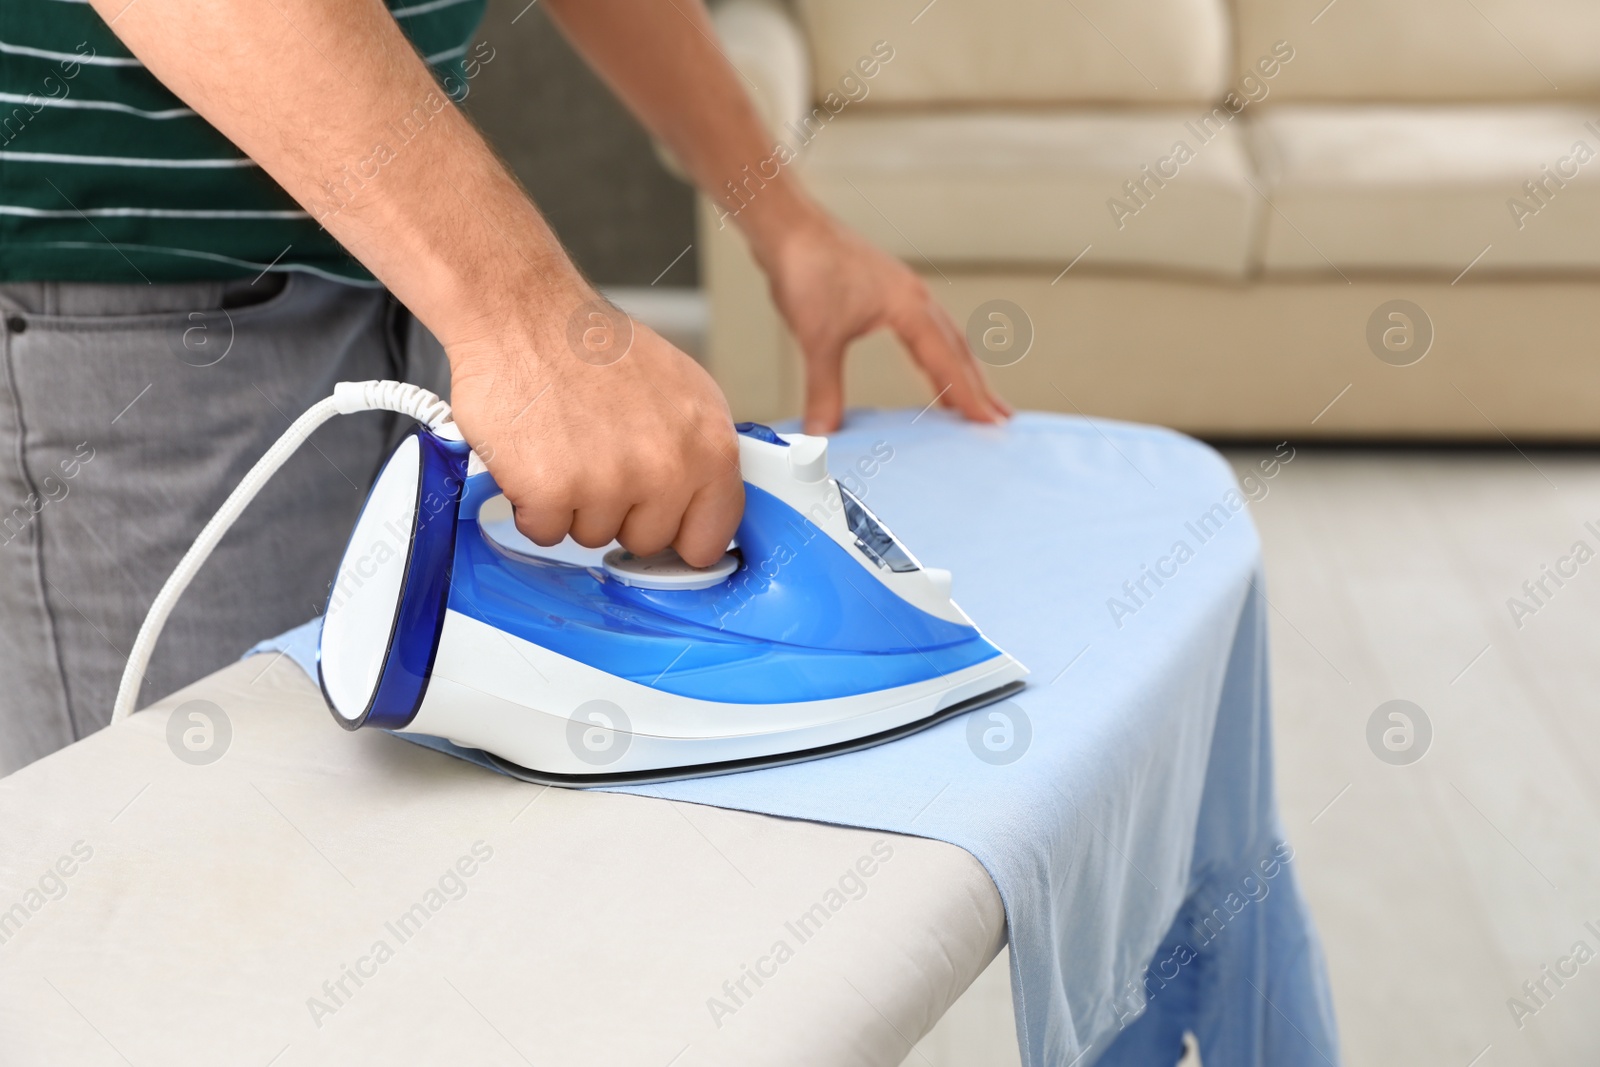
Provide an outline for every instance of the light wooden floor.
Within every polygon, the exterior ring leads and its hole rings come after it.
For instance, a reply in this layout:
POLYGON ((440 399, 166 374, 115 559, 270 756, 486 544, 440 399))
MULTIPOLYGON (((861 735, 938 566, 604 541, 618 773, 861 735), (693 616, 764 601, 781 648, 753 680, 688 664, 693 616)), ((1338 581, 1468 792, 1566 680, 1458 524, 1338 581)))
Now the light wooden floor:
POLYGON ((1254 509, 1264 542, 1272 603, 1279 790, 1284 819, 1301 855, 1304 882, 1329 958, 1349 1064, 1466 1064, 1483 1052, 1482 1066, 1594 1064, 1600 1057, 1600 956, 1557 987, 1538 1013, 1515 1025, 1506 1001, 1581 941, 1600 954, 1600 940, 1583 924, 1600 920, 1600 641, 1600 557, 1582 566, 1517 627, 1506 602, 1581 541, 1600 553, 1600 538, 1583 524, 1600 521, 1600 458, 1582 454, 1394 454, 1305 452, 1273 484, 1273 493, 1254 509), (1365 722, 1377 705, 1394 697, 1412 700, 1429 715, 1435 734, 1428 754, 1410 766, 1385 765, 1366 746, 1365 722))
MULTIPOLYGON (((1600 1061, 1600 935, 1600 877, 1600 532, 1600 467, 1600 455, 1545 452, 1386 452, 1301 449, 1253 509, 1263 540, 1272 613, 1277 770, 1281 809, 1330 965, 1347 1064, 1359 1067, 1487 1067, 1591 1065, 1600 1061), (1386 764, 1368 747, 1367 722, 1377 706, 1394 698, 1421 706, 1434 730, 1426 755, 1408 766, 1386 764), (1548 577, 1538 605, 1522 592, 1580 540, 1595 554, 1559 587, 1548 577), (1514 595, 1537 609, 1517 626, 1506 603, 1514 595), (1507 1000, 1516 995, 1535 1011, 1514 1023, 1507 1000), (1581 966, 1570 957, 1579 941, 1596 956, 1581 966), (1522 992, 1525 980, 1545 984, 1537 1002, 1522 992), (1541 971, 1559 966, 1576 975, 1555 982, 1541 971)), ((1016 1064, 1004 968, 993 968, 906 1061, 926 1065, 1016 1064)), ((1239 447, 1228 454, 1241 471, 1272 451, 1239 447)))

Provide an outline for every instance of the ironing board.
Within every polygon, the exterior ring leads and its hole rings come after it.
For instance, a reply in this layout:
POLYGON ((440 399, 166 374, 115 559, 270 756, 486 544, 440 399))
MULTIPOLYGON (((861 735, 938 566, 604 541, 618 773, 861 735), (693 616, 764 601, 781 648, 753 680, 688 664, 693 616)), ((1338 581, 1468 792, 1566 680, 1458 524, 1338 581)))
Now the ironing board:
POLYGON ((315 686, 288 657, 253 656, 0 782, 0 908, 40 906, 8 924, 0 911, 0 1056, 6 1064, 553 1064, 570 1065, 825 1064, 893 1067, 1000 950, 1006 932, 996 887, 967 851, 939 842, 643 797, 527 786, 372 730, 349 735, 332 721, 315 686), (223 708, 231 731, 224 758, 204 766, 179 760, 166 739, 171 710, 196 699, 223 708))
POLYGON ((1261 460, 1242 486, 1216 454, 1167 430, 1025 413, 1003 428, 975 427, 933 411, 860 414, 833 440, 830 466, 932 564, 951 566, 959 603, 1036 676, 995 718, 953 719, 890 745, 806 764, 606 794, 543 791, 380 733, 340 731, 300 665, 256 657, 0 783, 0 1046, 9 1062, 60 1062, 62 1047, 110 1062, 448 1062, 598 1064, 895 1064, 994 956, 1007 932, 1020 1049, 1028 1066, 1158 1064, 1193 1030, 1205 1060, 1240 1067, 1337 1067, 1338 1051, 1324 967, 1273 800, 1264 591, 1245 496, 1293 460, 1288 444, 1261 460), (173 708, 197 698, 224 708, 234 734, 221 761, 191 766, 168 745, 173 708), (16 900, 26 901, 15 932, 2 927, 16 900))

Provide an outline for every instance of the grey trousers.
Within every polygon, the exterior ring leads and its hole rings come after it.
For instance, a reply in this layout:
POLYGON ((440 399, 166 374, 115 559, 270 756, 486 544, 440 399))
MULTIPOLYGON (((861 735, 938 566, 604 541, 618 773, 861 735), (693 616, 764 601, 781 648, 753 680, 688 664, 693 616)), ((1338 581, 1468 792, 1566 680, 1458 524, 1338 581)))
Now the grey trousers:
MULTIPOLYGON (((0 774, 8 773, 106 725, 128 650, 154 596, 214 510, 291 421, 340 381, 398 377, 445 393, 448 372, 439 344, 387 294, 291 273, 248 282, 147 285, 13 283, 0 286, 0 649, 0 774)), ((397 415, 367 413, 337 419, 322 427, 256 499, 202 570, 164 630, 139 700, 144 705, 238 658, 251 644, 319 614, 364 496, 392 441, 406 429, 397 415)))

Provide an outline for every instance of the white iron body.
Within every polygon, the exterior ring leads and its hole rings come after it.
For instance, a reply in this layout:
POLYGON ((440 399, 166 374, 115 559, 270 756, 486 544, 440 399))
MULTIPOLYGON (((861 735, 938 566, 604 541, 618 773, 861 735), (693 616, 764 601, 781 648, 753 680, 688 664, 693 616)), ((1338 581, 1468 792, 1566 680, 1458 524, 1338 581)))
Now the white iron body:
POLYGON ((382 720, 374 709, 402 635, 396 607, 418 578, 419 517, 429 513, 424 438, 405 440, 377 480, 350 543, 329 603, 321 645, 322 683, 336 718, 351 729, 364 724, 444 738, 463 748, 483 750, 523 777, 562 784, 656 780, 788 762, 887 740, 1016 691, 1028 671, 985 640, 950 597, 950 573, 921 567, 827 472, 825 438, 774 434, 762 427, 739 437, 749 506, 736 551, 710 571, 694 571, 672 557, 637 560, 616 548, 607 554, 538 548, 515 531, 509 505, 471 455, 453 527, 462 542, 452 553, 455 574, 432 644, 430 664, 408 720, 382 720), (786 699, 784 682, 765 683, 760 663, 722 668, 731 700, 671 689, 694 669, 675 660, 628 678, 550 646, 577 626, 538 601, 529 605, 519 632, 484 607, 494 593, 468 587, 469 576, 497 566, 566 594, 575 582, 587 591, 580 607, 602 611, 592 647, 601 654, 614 624, 620 640, 655 636, 657 626, 681 625, 685 660, 700 634, 713 644, 744 623, 759 624, 763 598, 785 597, 783 611, 840 611, 843 629, 872 633, 888 647, 844 650, 845 636, 810 669, 803 648, 773 639, 772 652, 804 677, 856 667, 875 678, 890 660, 916 676, 819 697, 809 681, 800 699, 786 699), (905 634, 915 626, 957 641, 966 659, 934 663, 943 654, 905 634), (663 615, 629 631, 640 596, 663 615), (820 557, 833 579, 798 574, 820 557))

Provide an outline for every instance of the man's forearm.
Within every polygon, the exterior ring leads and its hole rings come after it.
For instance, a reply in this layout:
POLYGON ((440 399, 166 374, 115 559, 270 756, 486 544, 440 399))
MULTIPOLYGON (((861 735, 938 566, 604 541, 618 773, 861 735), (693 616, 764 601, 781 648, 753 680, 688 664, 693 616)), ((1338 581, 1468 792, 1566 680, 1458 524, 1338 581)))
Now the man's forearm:
MULTIPOLYGON (((773 143, 746 92, 745 84, 715 43, 715 33, 702 0, 545 0, 548 11, 567 36, 643 124, 676 155, 700 189, 715 197, 728 181, 739 181, 744 166, 754 167, 772 154, 773 143)), ((816 209, 787 172, 765 183, 761 194, 739 212, 736 220, 761 252, 763 246, 797 230, 796 223, 816 209)))
POLYGON ((582 296, 582 283, 539 213, 470 123, 442 90, 392 18, 377 0, 138 0, 91 0, 123 40, 157 77, 257 162, 353 253, 450 348, 479 338, 503 322, 510 301, 547 299, 574 305, 582 296))

